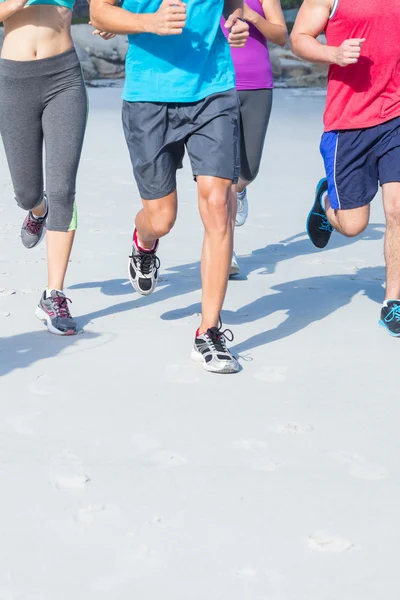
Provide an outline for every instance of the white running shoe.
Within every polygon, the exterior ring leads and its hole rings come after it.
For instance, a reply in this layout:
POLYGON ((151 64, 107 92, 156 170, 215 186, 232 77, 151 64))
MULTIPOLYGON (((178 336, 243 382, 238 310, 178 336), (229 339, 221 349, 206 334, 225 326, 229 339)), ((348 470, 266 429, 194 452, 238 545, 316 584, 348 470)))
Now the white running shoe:
POLYGON ((236 253, 233 251, 232 259, 229 276, 232 277, 238 275, 240 271, 240 269, 239 265, 237 261, 236 253))
POLYGON ((226 339, 233 342, 233 333, 229 330, 221 331, 221 328, 213 327, 201 335, 196 337, 191 356, 192 360, 202 364, 203 368, 209 372, 225 374, 232 374, 240 371, 240 366, 237 360, 228 349, 226 343, 226 339))
POLYGON ((235 222, 236 228, 244 225, 248 217, 248 204, 246 188, 243 192, 237 193, 237 212, 235 222))

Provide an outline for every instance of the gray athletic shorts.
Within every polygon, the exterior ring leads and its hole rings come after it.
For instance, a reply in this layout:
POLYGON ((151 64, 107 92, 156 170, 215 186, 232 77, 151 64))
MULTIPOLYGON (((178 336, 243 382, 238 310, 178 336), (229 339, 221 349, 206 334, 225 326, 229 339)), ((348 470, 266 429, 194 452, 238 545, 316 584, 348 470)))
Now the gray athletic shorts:
POLYGON ((123 102, 123 125, 132 163, 134 174, 142 199, 148 200, 161 198, 170 194, 176 189, 176 170, 181 168, 186 146, 194 176, 212 176, 232 180, 235 184, 238 180, 240 167, 240 129, 239 104, 236 89, 214 94, 198 102, 190 103, 123 102))

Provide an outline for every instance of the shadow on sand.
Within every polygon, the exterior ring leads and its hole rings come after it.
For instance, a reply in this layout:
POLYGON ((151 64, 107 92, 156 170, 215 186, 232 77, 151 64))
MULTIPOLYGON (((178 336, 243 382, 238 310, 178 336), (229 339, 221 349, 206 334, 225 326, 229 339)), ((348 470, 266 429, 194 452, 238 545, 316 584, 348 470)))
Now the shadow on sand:
MULTIPOLYGON (((383 298, 382 286, 385 276, 384 267, 362 268, 355 274, 350 274, 314 277, 307 279, 291 281, 272 287, 269 293, 236 311, 223 311, 222 315, 224 324, 237 324, 255 321, 263 318, 277 311, 287 311, 287 319, 275 329, 261 333, 234 347, 235 352, 242 352, 283 338, 298 332, 313 322, 323 319, 349 302, 358 292, 363 292, 374 301, 379 302, 383 298)), ((148 306, 190 293, 200 289, 200 264, 196 262, 175 267, 165 270, 155 293, 147 298, 138 298, 117 304, 82 316, 79 323, 83 326, 96 319, 148 306)), ((278 243, 253 251, 250 255, 239 257, 242 276, 244 280, 255 270, 261 275, 274 273, 278 264, 293 257, 322 254, 312 247, 308 239, 304 239, 305 234, 301 233, 278 243)), ((132 288, 127 280, 118 279, 109 281, 85 283, 72 286, 71 289, 99 288, 102 293, 108 296, 132 296, 132 288)), ((356 239, 335 235, 328 250, 348 246, 357 241, 379 240, 383 237, 384 224, 371 224, 363 235, 356 239)), ((199 303, 187 307, 177 309, 163 314, 161 318, 165 320, 176 320, 201 311, 199 303)))
MULTIPOLYGON (((38 361, 49 358, 54 358, 64 350, 76 344, 83 337, 79 335, 75 336, 60 336, 50 335, 46 330, 41 331, 29 332, 8 337, 0 337, 0 377, 5 375, 16 369, 22 369, 28 367, 38 361)), ((99 334, 88 332, 83 335, 85 340, 97 338, 99 334)))

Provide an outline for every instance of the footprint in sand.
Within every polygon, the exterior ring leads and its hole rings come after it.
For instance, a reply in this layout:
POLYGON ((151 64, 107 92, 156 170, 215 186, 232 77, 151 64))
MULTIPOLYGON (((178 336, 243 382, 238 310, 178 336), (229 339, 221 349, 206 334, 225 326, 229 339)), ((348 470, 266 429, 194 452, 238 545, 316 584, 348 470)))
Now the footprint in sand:
POLYGON ((347 465, 349 474, 357 478, 372 481, 381 481, 389 478, 389 473, 386 468, 376 463, 370 463, 363 457, 356 454, 337 453, 332 456, 343 464, 347 465))
POLYGON ((15 295, 16 293, 16 291, 7 289, 5 288, 0 288, 0 296, 6 296, 15 295))
POLYGON ((173 383, 188 384, 193 384, 199 382, 199 378, 192 366, 174 365, 167 365, 166 370, 167 380, 173 383))
POLYGON ((257 574, 257 570, 251 567, 244 567, 246 568, 239 569, 236 574, 237 577, 241 579, 249 581, 253 581, 256 578, 257 574))
POLYGON ((53 459, 51 482, 57 489, 64 490, 78 490, 84 488, 91 480, 89 476, 85 474, 80 460, 71 450, 64 450, 57 458, 53 459))
POLYGON ((39 395, 56 395, 58 387, 55 378, 51 377, 46 374, 39 374, 36 378, 28 387, 29 391, 34 394, 39 395))
POLYGON ((287 381, 287 375, 289 368, 286 366, 264 366, 262 369, 254 374, 254 378, 260 381, 271 383, 281 383, 287 381))
POLYGON ((245 458, 246 465, 253 469, 271 472, 276 471, 281 465, 277 462, 271 460, 268 455, 268 445, 261 441, 252 439, 250 440, 241 440, 234 445, 244 451, 249 455, 245 458))
POLYGON ((189 461, 185 458, 172 451, 160 450, 158 441, 153 437, 142 434, 137 434, 132 437, 130 442, 134 449, 135 454, 139 455, 141 461, 145 463, 154 465, 159 468, 171 468, 185 466, 189 461))
POLYGON ((162 468, 171 468, 180 467, 186 465, 189 461, 184 457, 180 456, 175 453, 164 451, 158 451, 153 454, 150 459, 157 467, 162 468))
POLYGON ((340 537, 334 536, 322 531, 316 531, 313 535, 309 536, 308 541, 308 547, 315 551, 327 552, 340 553, 348 551, 356 547, 353 543, 340 537))
POLYGON ((314 429, 313 425, 307 424, 292 423, 288 423, 284 425, 277 425, 269 427, 268 430, 277 434, 302 435, 312 432, 314 429))
POLYGON ((74 520, 78 523, 83 525, 87 527, 91 525, 95 520, 97 518, 103 514, 106 509, 106 507, 102 505, 88 505, 90 506, 80 508, 74 516, 74 520))
POLYGON ((22 435, 32 435, 34 432, 32 428, 28 425, 42 413, 35 412, 35 413, 24 415, 17 415, 7 418, 6 422, 14 429, 17 434, 22 435))

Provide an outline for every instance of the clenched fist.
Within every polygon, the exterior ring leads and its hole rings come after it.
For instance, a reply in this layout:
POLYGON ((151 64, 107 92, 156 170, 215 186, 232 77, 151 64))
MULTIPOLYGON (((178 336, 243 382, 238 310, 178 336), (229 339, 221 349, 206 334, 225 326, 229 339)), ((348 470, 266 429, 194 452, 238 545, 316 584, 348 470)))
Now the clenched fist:
POLYGON ((186 24, 186 4, 179 0, 163 0, 157 12, 152 15, 150 27, 150 32, 162 36, 182 34, 184 28, 186 24))
POLYGON ((341 67, 345 67, 349 65, 356 64, 360 58, 362 46, 366 39, 355 38, 346 40, 336 50, 336 58, 335 63, 341 67))
POLYGON ((228 41, 231 47, 240 48, 244 47, 247 41, 249 34, 249 26, 247 22, 237 16, 233 14, 225 21, 225 26, 229 31, 228 41))

